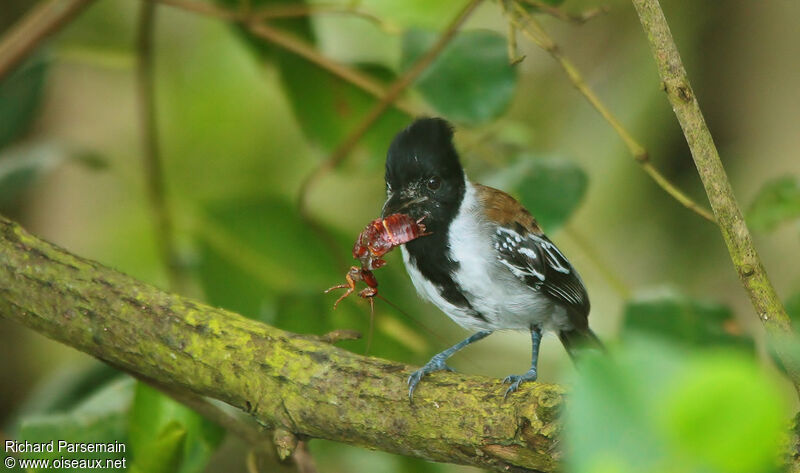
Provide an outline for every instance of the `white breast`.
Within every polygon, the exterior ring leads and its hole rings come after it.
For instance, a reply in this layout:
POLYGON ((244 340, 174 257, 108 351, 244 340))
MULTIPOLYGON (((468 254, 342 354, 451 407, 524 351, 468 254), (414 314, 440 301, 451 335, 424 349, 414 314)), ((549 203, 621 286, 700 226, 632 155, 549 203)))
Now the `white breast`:
POLYGON ((474 330, 529 329, 531 325, 539 325, 546 329, 557 329, 567 326, 566 311, 553 303, 550 299, 525 284, 495 258, 492 237, 497 227, 487 221, 478 207, 475 188, 468 180, 464 199, 456 217, 451 224, 448 236, 450 259, 460 264, 454 280, 474 309, 486 318, 486 322, 478 319, 464 310, 450 303, 440 295, 440 289, 425 279, 409 258, 408 252, 402 247, 404 261, 408 272, 417 291, 461 326, 474 330))

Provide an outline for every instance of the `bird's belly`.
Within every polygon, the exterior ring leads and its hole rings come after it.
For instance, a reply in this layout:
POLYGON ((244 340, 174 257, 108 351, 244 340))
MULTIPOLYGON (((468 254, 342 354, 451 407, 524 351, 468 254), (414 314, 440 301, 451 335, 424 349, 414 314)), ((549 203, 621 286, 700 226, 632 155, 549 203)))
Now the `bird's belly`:
POLYGON ((434 304, 456 323, 469 330, 500 330, 511 329, 528 330, 532 326, 538 326, 545 330, 558 330, 569 327, 566 310, 544 295, 524 284, 505 268, 495 261, 480 260, 480 255, 486 252, 453 252, 450 257, 460 265, 453 279, 469 302, 472 309, 456 306, 444 298, 441 292, 442 288, 436 286, 425 278, 410 259, 406 247, 401 247, 406 268, 412 282, 419 294, 434 304))
POLYGON ((542 293, 524 284, 504 267, 493 263, 471 268, 468 260, 463 260, 457 281, 473 308, 487 319, 489 325, 496 330, 509 329, 518 329, 527 330, 534 326, 538 326, 546 330, 559 330, 569 325, 566 310, 542 293))

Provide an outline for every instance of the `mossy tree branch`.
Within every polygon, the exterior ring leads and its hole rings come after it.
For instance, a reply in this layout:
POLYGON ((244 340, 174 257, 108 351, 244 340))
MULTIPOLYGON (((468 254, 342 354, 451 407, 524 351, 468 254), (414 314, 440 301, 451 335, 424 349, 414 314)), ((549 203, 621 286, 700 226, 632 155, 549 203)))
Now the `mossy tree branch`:
POLYGON ((790 319, 770 282, 754 245, 729 181, 691 85, 658 0, 632 0, 650 44, 664 88, 685 136, 734 265, 755 309, 767 332, 796 389, 800 392, 800 368, 787 340, 793 332, 790 319))
POLYGON ((413 405, 408 402, 406 380, 413 368, 404 364, 353 354, 314 337, 294 334, 160 290, 97 263, 80 258, 29 234, 16 224, 0 217, 0 315, 169 389, 215 398, 245 411, 270 430, 288 432, 299 438, 322 438, 436 461, 466 464, 497 471, 555 471, 561 455, 556 437, 560 427, 557 418, 564 392, 557 386, 531 382, 504 403, 500 380, 446 373, 432 375, 418 388, 413 405))

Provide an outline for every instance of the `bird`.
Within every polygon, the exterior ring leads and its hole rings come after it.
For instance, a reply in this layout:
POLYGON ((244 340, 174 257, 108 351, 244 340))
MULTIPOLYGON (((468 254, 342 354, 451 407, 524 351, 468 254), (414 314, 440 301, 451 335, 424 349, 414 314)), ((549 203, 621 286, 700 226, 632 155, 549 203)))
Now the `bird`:
POLYGON ((416 120, 396 135, 388 148, 385 167, 386 200, 382 209, 382 218, 399 213, 423 220, 428 235, 405 243, 401 250, 407 272, 417 292, 459 325, 474 333, 468 338, 437 354, 408 378, 408 397, 413 402, 413 393, 423 377, 437 371, 452 371, 445 361, 461 349, 499 330, 523 330, 531 332, 532 354, 530 369, 523 374, 507 376, 503 382, 509 384, 504 397, 517 390, 522 383, 537 380, 539 350, 543 332, 555 332, 572 359, 582 347, 602 350, 602 343, 587 324, 590 304, 586 288, 578 272, 559 249, 543 232, 530 212, 506 192, 473 182, 467 178, 453 142, 454 127, 443 118, 423 117, 416 120))

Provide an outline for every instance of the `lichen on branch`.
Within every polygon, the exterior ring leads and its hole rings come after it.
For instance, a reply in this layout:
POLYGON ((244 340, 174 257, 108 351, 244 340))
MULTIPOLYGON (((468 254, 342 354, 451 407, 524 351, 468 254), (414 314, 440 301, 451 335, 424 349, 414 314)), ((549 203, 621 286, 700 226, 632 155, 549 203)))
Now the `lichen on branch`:
POLYGON ((358 355, 333 346, 317 337, 294 334, 156 288, 32 236, 16 224, 0 216, 0 317, 16 321, 49 337, 172 390, 180 390, 217 399, 248 412, 262 425, 304 437, 321 438, 442 462, 466 464, 497 471, 556 471, 561 456, 557 439, 563 391, 559 386, 531 382, 505 402, 501 381, 449 373, 433 374, 415 395, 413 405, 408 402, 406 380, 414 367, 391 361, 358 355))

